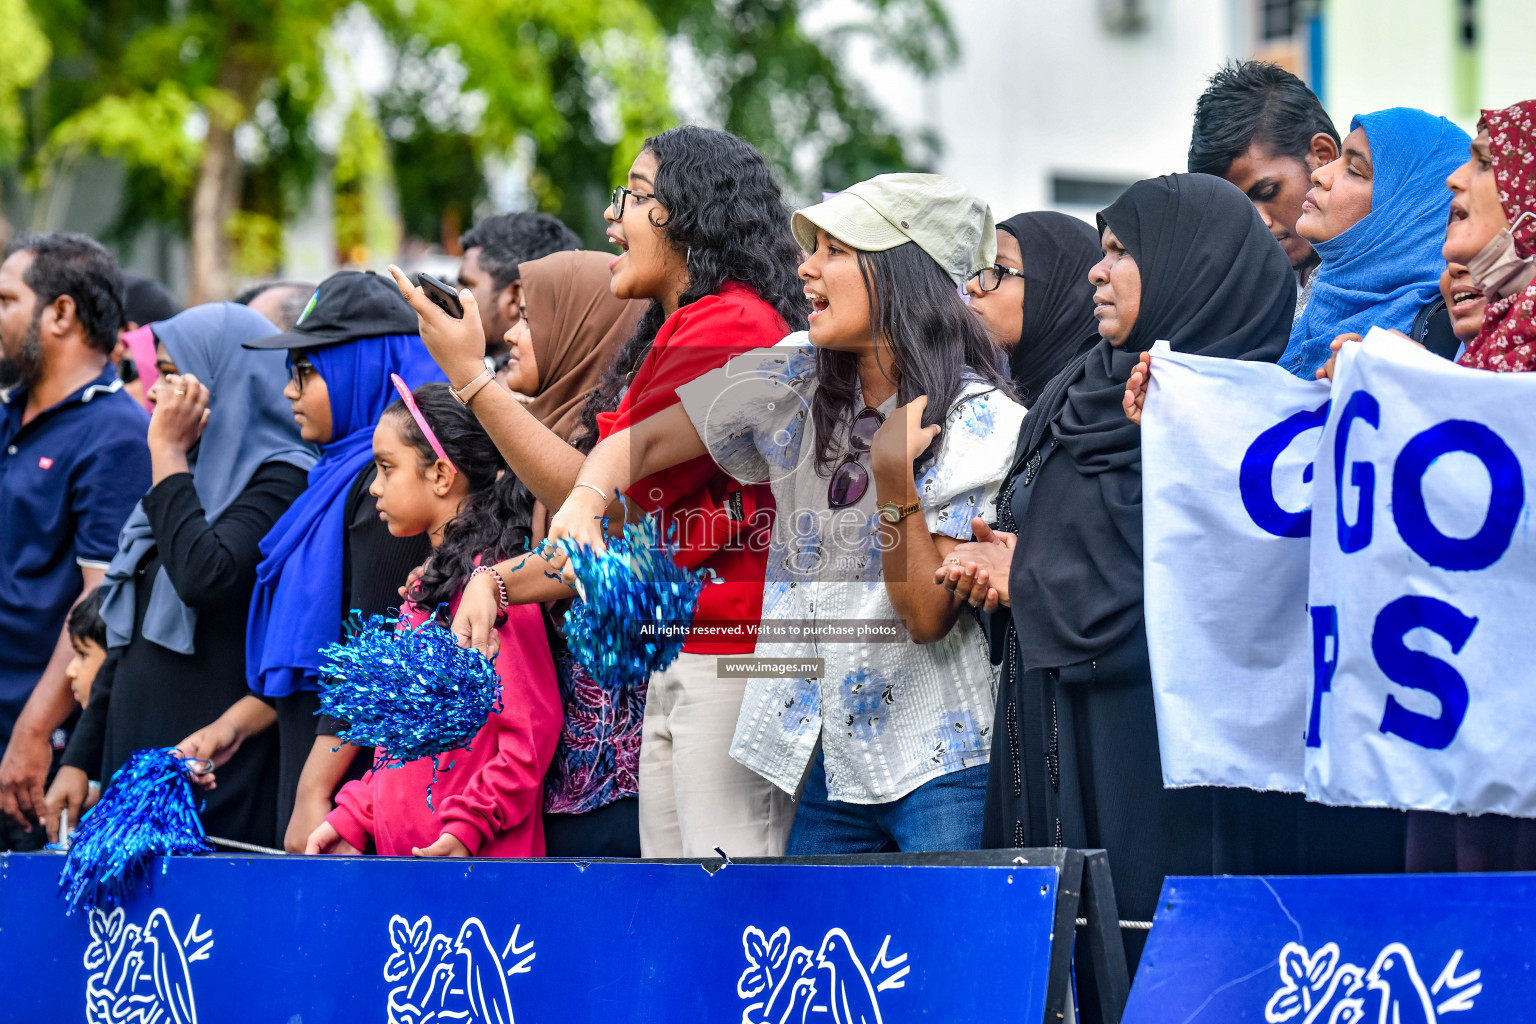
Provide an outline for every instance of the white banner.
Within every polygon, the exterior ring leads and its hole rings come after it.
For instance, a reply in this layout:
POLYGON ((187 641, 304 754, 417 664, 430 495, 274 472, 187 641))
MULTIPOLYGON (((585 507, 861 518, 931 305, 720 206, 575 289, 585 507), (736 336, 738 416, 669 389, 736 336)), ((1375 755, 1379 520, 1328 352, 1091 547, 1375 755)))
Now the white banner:
POLYGON ((1536 476, 1536 374, 1494 374, 1460 367, 1376 330, 1360 345, 1346 345, 1339 360, 1330 415, 1317 453, 1309 594, 1315 668, 1306 751, 1307 796, 1329 803, 1536 816, 1536 706, 1533 629, 1536 620, 1536 551, 1526 487, 1536 476))
POLYGON ((1329 392, 1326 382, 1306 382, 1273 365, 1174 353, 1159 342, 1142 422, 1143 497, 1146 616, 1163 775, 1166 786, 1213 785, 1296 792, 1303 789, 1303 742, 1312 672, 1307 606, 1311 463, 1327 411, 1329 392))
POLYGON ((1373 331, 1363 344, 1345 346, 1331 395, 1326 385, 1296 380, 1273 367, 1156 351, 1143 421, 1146 614, 1164 779, 1167 786, 1212 785, 1295 791, 1323 803, 1536 817, 1536 642, 1536 545, 1526 487, 1536 474, 1536 375, 1497 375, 1458 367, 1381 331, 1373 331))

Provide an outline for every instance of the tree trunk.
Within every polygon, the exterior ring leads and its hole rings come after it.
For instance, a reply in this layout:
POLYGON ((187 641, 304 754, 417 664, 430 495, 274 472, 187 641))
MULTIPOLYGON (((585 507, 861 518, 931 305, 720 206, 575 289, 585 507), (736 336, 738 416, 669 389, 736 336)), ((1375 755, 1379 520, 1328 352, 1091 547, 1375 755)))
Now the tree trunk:
POLYGON ((189 304, 226 300, 233 296, 230 270, 231 256, 225 226, 236 205, 240 170, 234 147, 234 126, 219 123, 219 119, 211 117, 192 203, 191 220, 191 276, 189 304))
POLYGON ((217 77, 218 101, 204 104, 209 123, 191 209, 191 274, 189 304, 226 300, 234 296, 231 274, 231 248, 225 229, 231 215, 238 208, 241 168, 235 151, 234 132, 239 123, 246 117, 263 77, 263 69, 225 53, 217 77))

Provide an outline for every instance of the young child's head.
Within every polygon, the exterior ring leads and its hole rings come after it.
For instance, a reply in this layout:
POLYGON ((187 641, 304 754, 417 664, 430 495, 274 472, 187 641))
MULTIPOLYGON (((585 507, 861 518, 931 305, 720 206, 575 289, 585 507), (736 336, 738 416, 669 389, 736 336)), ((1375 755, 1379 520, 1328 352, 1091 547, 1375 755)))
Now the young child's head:
POLYGON ((467 409, 451 397, 445 384, 429 384, 417 389, 414 395, 407 391, 386 408, 375 427, 373 443, 374 458, 378 471, 369 492, 376 498, 379 515, 394 536, 405 537, 429 534, 435 547, 441 542, 444 526, 457 515, 469 495, 493 486, 502 460, 494 445, 467 409), (416 421, 419 415, 426 428, 416 421))
POLYGON ((818 387, 811 409, 821 444, 817 459, 824 464, 837 458, 840 430, 861 408, 859 362, 873 357, 885 377, 897 386, 900 405, 920 395, 930 396, 923 425, 943 421, 969 378, 979 378, 1008 393, 1009 387, 1000 372, 1000 352, 960 294, 968 278, 996 262, 996 228, 988 205, 947 178, 937 175, 900 173, 876 176, 793 215, 793 230, 807 254, 799 269, 811 307, 809 336, 818 351, 818 387))
POLYGON ((412 600, 429 607, 450 600, 471 570, 478 555, 489 564, 525 550, 530 531, 533 498, 509 471, 494 444, 470 411, 451 396, 448 384, 432 383, 416 388, 409 404, 403 396, 386 408, 375 429, 373 447, 378 473, 369 490, 392 535, 401 537, 428 534, 436 550, 412 593, 412 600))
POLYGON ((99 586, 86 595, 71 611, 67 620, 67 628, 74 653, 66 669, 66 674, 74 699, 82 708, 88 703, 93 682, 106 657, 106 627, 101 617, 102 592, 99 586))

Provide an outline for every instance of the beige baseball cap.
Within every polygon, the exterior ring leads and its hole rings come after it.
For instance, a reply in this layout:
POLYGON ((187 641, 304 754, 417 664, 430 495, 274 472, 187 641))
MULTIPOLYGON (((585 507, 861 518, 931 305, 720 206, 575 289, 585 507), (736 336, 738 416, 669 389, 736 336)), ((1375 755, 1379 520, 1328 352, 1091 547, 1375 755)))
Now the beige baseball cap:
POLYGON ((975 272, 993 264, 996 257, 996 232, 993 214, 985 202, 944 175, 915 173, 889 173, 863 181, 793 215, 792 228, 797 241, 807 253, 815 249, 817 227, 855 249, 878 253, 912 241, 939 264, 959 288, 975 272))

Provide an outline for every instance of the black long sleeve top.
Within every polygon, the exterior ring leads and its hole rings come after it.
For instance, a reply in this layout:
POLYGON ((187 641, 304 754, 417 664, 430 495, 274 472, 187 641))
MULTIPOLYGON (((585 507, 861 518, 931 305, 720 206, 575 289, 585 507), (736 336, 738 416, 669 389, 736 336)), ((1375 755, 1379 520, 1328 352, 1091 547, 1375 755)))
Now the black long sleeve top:
MULTIPOLYGON (((210 723, 249 692, 245 671, 245 631, 262 538, 307 484, 307 473, 286 463, 270 462, 262 465, 215 525, 209 525, 189 473, 171 475, 150 490, 142 502, 157 544, 136 569, 134 636, 127 646, 114 649, 93 685, 90 702, 65 753, 63 761, 105 782, 136 749, 170 746, 210 723), (182 655, 144 639, 139 630, 161 567, 182 601, 197 611, 193 654, 182 655)), ((247 741, 218 773, 218 788, 207 792, 203 820, 209 834, 273 846, 276 784, 276 735, 270 731, 247 741)))

